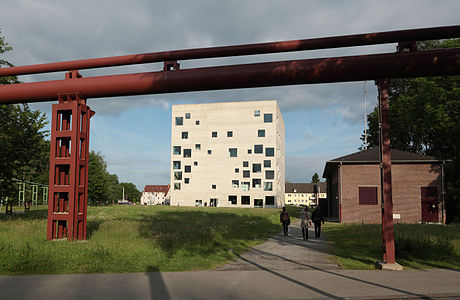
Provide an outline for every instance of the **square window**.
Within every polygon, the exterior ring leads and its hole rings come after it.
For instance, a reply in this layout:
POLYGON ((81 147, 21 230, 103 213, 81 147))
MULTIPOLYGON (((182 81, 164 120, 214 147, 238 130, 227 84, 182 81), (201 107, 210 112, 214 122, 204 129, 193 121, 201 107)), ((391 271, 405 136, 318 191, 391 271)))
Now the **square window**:
POLYGON ((195 125, 200 125, 200 121, 198 120, 197 119, 195 123, 197 124, 195 125))
POLYGON ((237 148, 229 148, 229 153, 230 157, 237 157, 237 148))
POLYGON ((233 205, 236 205, 237 203, 237 196, 235 195, 229 195, 228 198, 229 203, 233 205))
POLYGON ((173 169, 180 169, 181 167, 181 161, 173 161, 173 169))
POLYGON ((180 190, 181 188, 181 183, 174 183, 174 190, 180 190))
POLYGON ((233 132, 231 131, 227 131, 227 137, 233 137, 233 132))
POLYGON ((260 110, 255 110, 254 112, 254 116, 260 116, 260 110))
POLYGON ((271 113, 269 114, 264 114, 264 123, 272 123, 272 121, 273 117, 271 113))
POLYGON ((239 168, 235 168, 235 173, 239 173, 239 168))
POLYGON ((213 131, 212 134, 212 138, 217 138, 217 132, 213 131))
POLYGON ((190 113, 186 113, 185 115, 185 119, 190 119, 191 118, 191 114, 190 113))
POLYGON ((198 161, 194 161, 194 166, 198 166, 198 161))
POLYGON ((191 156, 191 149, 184 149, 183 153, 183 157, 186 158, 192 157, 191 156))
POLYGON ((254 153, 259 154, 263 153, 263 145, 254 145, 254 153))
POLYGON ((263 199, 254 199, 254 208, 263 208, 263 199))
POLYGON ((248 149, 247 153, 248 151, 248 154, 252 154, 252 149, 248 149))
POLYGON ((250 182, 241 182, 242 191, 249 191, 250 189, 250 182))
POLYGON ((266 170, 265 173, 265 178, 268 179, 274 179, 274 171, 272 170, 266 170))
POLYGON ((188 132, 182 132, 182 139, 188 139, 188 132))
POLYGON ((174 174, 174 179, 177 180, 182 180, 182 172, 178 171, 175 171, 174 174))
POLYGON ((249 167, 249 162, 247 161, 243 161, 243 167, 249 167))
POLYGON ((261 186, 261 179, 253 179, 252 182, 253 182, 252 187, 255 188, 260 188, 261 186))
POLYGON ((189 165, 185 165, 184 170, 185 173, 191 173, 191 166, 189 165))
POLYGON ((173 146, 173 154, 176 155, 180 155, 181 153, 181 146, 173 146))
POLYGON ((265 137, 265 129, 259 129, 258 132, 258 137, 265 137))
POLYGON ((261 164, 253 164, 253 173, 261 173, 261 164))
POLYGON ((243 170, 243 178, 249 178, 250 176, 250 171, 248 170, 243 170))
POLYGON ((266 151, 265 156, 268 157, 274 157, 274 149, 273 147, 269 147, 264 151, 266 151))
POLYGON ((195 149, 197 150, 201 150, 201 144, 195 144, 195 149))
POLYGON ((249 205, 250 203, 250 196, 241 196, 241 204, 244 205, 249 205))
POLYGON ((266 196, 265 199, 265 205, 275 205, 275 197, 273 196, 266 196))
POLYGON ((239 188, 239 180, 232 180, 232 187, 235 188, 239 188))
POLYGON ((264 160, 264 167, 268 168, 271 167, 271 160, 264 160))
POLYGON ((377 193, 377 187, 359 187, 359 205, 376 205, 378 204, 377 193))
POLYGON ((207 152, 209 155, 212 154, 212 150, 207 150, 207 152))
POLYGON ((190 180, 190 178, 184 178, 184 184, 189 184, 190 180))
POLYGON ((175 120, 175 124, 176 126, 180 126, 183 125, 183 117, 176 117, 175 120))
POLYGON ((195 202, 195 206, 202 206, 202 200, 196 200, 195 202))
POLYGON ((212 186, 212 189, 216 189, 216 185, 214 183, 212 186))
POLYGON ((273 189, 273 183, 271 182, 264 182, 264 191, 272 191, 273 189))

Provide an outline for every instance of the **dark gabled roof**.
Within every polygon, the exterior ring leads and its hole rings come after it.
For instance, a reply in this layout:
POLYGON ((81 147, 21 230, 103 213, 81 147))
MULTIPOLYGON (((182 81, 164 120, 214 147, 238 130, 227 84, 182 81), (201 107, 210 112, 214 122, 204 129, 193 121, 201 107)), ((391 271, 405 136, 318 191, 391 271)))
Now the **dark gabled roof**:
MULTIPOLYGON (((374 164, 379 163, 379 147, 372 147, 372 148, 354 153, 348 155, 333 159, 327 162, 323 173, 323 179, 330 173, 335 165, 340 163, 345 164, 374 164)), ((443 160, 439 160, 432 156, 422 155, 414 153, 401 151, 391 149, 391 163, 441 163, 443 160)))
POLYGON ((163 192, 165 195, 166 196, 169 190, 170 186, 171 185, 146 185, 144 188, 143 192, 148 192, 152 193, 157 192, 163 192))
MULTIPOLYGON (((314 183, 285 183, 285 193, 313 193, 314 191, 314 183)), ((320 190, 320 191, 325 192, 326 190, 326 182, 319 182, 317 184, 320 190)))

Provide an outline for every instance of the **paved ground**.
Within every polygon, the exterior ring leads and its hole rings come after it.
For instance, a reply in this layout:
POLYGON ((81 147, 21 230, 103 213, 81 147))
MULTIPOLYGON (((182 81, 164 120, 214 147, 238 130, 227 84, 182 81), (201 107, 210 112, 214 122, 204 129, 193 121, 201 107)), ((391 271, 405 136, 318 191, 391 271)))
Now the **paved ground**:
POLYGON ((0 276, 0 299, 161 299, 349 299, 460 299, 460 270, 438 270, 372 271, 341 270, 327 260, 327 255, 322 252, 328 249, 322 239, 305 241, 300 238, 300 232, 294 226, 289 237, 275 236, 264 244, 258 246, 235 261, 211 271, 175 272, 162 272, 111 274, 45 275, 27 276, 0 276))

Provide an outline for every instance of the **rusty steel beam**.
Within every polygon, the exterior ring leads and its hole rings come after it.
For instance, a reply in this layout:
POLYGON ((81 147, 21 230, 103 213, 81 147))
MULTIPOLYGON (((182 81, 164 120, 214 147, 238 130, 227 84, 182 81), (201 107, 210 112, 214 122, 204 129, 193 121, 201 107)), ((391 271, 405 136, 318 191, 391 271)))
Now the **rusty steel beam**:
POLYGON ((399 78, 444 75, 455 75, 460 74, 460 48, 429 51, 355 56, 302 60, 250 64, 142 73, 93 77, 31 83, 26 83, 0 86, 0 103, 42 102, 56 100, 57 95, 78 92, 85 98, 92 98, 196 91, 243 88, 277 86, 301 84, 340 82, 367 80, 372 80, 376 78, 399 78))
POLYGON ((371 33, 318 38, 298 40, 240 45, 191 49, 148 53, 71 61, 42 64, 12 67, 0 69, 0 76, 20 75, 96 68, 170 61, 236 56, 287 52, 356 46, 413 41, 454 38, 460 37, 460 26, 446 26, 439 27, 371 33))

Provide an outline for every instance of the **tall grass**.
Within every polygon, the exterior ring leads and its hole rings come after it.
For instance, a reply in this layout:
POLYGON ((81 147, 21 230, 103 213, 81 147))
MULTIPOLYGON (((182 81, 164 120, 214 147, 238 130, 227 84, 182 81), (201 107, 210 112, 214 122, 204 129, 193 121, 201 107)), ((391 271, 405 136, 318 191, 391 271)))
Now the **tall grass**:
POLYGON ((114 206, 110 207, 88 207, 87 238, 85 242, 46 241, 46 207, 38 208, 27 213, 10 216, 0 215, 0 274, 87 273, 110 272, 179 271, 184 270, 211 269, 235 257, 235 253, 239 253, 260 242, 275 232, 280 231, 279 218, 279 210, 271 209, 259 209, 192 208, 155 206, 114 206))
MULTIPOLYGON (((451 225, 447 226, 422 224, 395 224, 394 230, 395 238, 395 252, 397 262, 405 267, 412 268, 460 268, 460 225, 451 225)), ((373 269, 375 261, 382 259, 383 248, 382 247, 382 240, 381 225, 375 224, 352 224, 346 225, 328 224, 325 228, 327 238, 333 248, 334 258, 343 268, 350 269, 373 269)))

